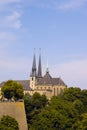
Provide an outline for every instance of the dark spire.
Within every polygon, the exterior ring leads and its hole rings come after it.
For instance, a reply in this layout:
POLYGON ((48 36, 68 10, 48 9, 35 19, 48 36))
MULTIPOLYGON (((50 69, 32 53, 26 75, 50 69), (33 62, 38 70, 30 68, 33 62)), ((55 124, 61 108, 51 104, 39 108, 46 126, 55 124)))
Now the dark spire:
POLYGON ((39 78, 42 77, 42 71, 41 58, 41 48, 40 51, 39 58, 38 71, 38 76, 39 78))
POLYGON ((35 48, 34 50, 34 54, 32 67, 32 71, 31 75, 34 76, 36 76, 36 61, 35 52, 35 48))

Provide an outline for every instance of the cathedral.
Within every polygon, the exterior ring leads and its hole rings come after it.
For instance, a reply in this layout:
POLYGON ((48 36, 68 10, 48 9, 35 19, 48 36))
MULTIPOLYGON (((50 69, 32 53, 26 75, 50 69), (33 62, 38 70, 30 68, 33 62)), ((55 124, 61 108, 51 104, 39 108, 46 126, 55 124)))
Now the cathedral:
MULTIPOLYGON (((22 84, 24 91, 24 93, 30 93, 28 94, 32 95, 36 92, 40 93, 42 96, 44 93, 49 100, 52 96, 56 95, 56 96, 63 93, 63 92, 66 87, 66 85, 60 77, 58 78, 56 77, 54 78, 50 75, 48 67, 46 68, 46 72, 43 77, 42 73, 42 69, 41 58, 41 54, 39 54, 39 55, 38 70, 36 67, 36 57, 34 52, 33 62, 31 71, 30 75, 30 79, 28 80, 15 80, 18 82, 21 84, 22 84)), ((4 84, 5 82, 2 82, 0 85, 0 89, 4 84)))

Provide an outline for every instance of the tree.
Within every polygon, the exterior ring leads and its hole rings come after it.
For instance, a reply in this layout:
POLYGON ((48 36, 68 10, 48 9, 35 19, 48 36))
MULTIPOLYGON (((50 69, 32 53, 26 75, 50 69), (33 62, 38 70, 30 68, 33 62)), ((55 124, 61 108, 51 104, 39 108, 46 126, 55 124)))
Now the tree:
POLYGON ((87 114, 87 90, 82 90, 80 99, 83 103, 84 107, 84 112, 86 112, 87 114))
POLYGON ((87 130, 87 113, 82 113, 84 114, 81 114, 76 122, 73 126, 73 129, 76 130, 87 130))
POLYGON ((77 110, 74 107, 72 103, 72 102, 67 101, 67 100, 62 99, 62 97, 60 96, 54 96, 49 102, 49 104, 42 108, 40 112, 37 114, 32 115, 32 118, 30 124, 30 129, 28 130, 49 130, 47 129, 54 130, 71 130, 72 126, 75 122, 78 116, 77 110))
POLYGON ((17 81, 8 80, 1 89, 2 95, 9 100, 9 99, 14 98, 15 100, 22 99, 24 94, 23 93, 23 89, 22 85, 16 82, 17 81))
POLYGON ((19 130, 18 122, 12 117, 8 116, 9 115, 5 115, 1 118, 0 123, 0 130, 19 130))
POLYGON ((81 89, 79 88, 75 88, 71 87, 66 89, 65 90, 62 96, 65 100, 72 102, 76 100, 76 99, 80 99, 81 95, 81 89))
POLYGON ((66 117, 62 114, 60 114, 57 110, 53 109, 50 109, 46 108, 47 109, 43 109, 38 115, 34 115, 36 116, 32 119, 32 123, 30 127, 30 130, 63 130, 65 127, 66 117))
POLYGON ((25 99, 25 106, 28 122, 29 126, 29 130, 49 130, 47 129, 54 130, 87 130, 87 90, 82 90, 79 88, 71 88, 73 87, 66 89, 63 94, 64 95, 54 96, 53 96, 49 102, 47 100, 45 96, 43 95, 41 96, 40 94, 36 93, 32 96, 31 97, 28 93, 25 99))
POLYGON ((25 108, 27 119, 27 121, 30 125, 32 118, 34 118, 34 116, 39 114, 42 108, 45 107, 48 101, 45 95, 41 95, 38 93, 34 93, 33 96, 28 95, 30 94, 25 94, 24 98, 25 108))
POLYGON ((78 100, 75 100, 73 103, 74 108, 78 111, 79 114, 83 113, 83 105, 82 101, 78 100))
POLYGON ((47 99, 45 95, 40 95, 40 94, 36 92, 36 93, 33 94, 32 99, 32 105, 33 105, 35 109, 39 109, 45 106, 46 105, 48 100, 47 99))

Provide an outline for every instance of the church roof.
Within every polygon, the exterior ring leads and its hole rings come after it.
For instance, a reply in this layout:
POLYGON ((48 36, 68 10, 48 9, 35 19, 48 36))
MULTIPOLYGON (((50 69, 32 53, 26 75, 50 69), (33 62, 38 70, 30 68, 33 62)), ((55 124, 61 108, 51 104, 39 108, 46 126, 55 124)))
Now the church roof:
POLYGON ((37 84, 40 85, 61 85, 66 86, 66 85, 61 78, 52 78, 50 74, 48 73, 50 72, 46 72, 46 75, 45 73, 44 77, 38 79, 38 80, 37 84))
MULTIPOLYGON (((28 91, 31 90, 30 85, 30 81, 28 80, 14 80, 16 81, 22 85, 24 90, 27 90, 25 91, 29 90, 28 91)), ((4 82, 2 82, 1 84, 0 82, 0 88, 4 86, 3 85, 6 83, 4 82)))
POLYGON ((0 88, 4 86, 3 85, 6 83, 4 81, 0 83, 0 88))
MULTIPOLYGON (((37 85, 53 85, 51 86, 55 85, 59 85, 60 87, 60 85, 65 86, 66 86, 66 85, 61 78, 52 78, 48 71, 47 71, 45 75, 44 76, 40 78, 38 77, 37 81, 37 85)), ((14 80, 16 81, 22 85, 24 90, 27 91, 33 90, 30 88, 30 80, 14 80)), ((0 84, 0 88, 4 85, 6 81, 1 83, 0 84)))
POLYGON ((31 90, 30 85, 30 81, 28 80, 15 80, 22 85, 24 90, 31 90))
POLYGON ((44 76, 44 77, 38 79, 38 83, 36 84, 41 85, 51 85, 52 83, 52 78, 49 73, 46 73, 44 76))
POLYGON ((54 85, 61 85, 66 86, 66 85, 61 78, 52 78, 52 81, 54 85))

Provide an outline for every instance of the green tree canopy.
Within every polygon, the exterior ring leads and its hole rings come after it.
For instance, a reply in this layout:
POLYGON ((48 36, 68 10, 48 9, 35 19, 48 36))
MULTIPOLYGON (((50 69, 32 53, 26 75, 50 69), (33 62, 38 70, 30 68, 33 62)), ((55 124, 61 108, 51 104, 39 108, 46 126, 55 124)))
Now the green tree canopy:
POLYGON ((46 97, 43 95, 41 96, 40 94, 36 93, 32 96, 31 97, 28 93, 25 97, 25 108, 27 116, 27 120, 29 125, 29 130, 87 130, 87 90, 81 90, 80 88, 76 88, 70 87, 72 88, 67 88, 62 95, 56 96, 54 96, 50 99, 52 100, 47 101, 46 97))
POLYGON ((22 99, 24 94, 23 93, 23 89, 22 85, 15 81, 9 80, 8 80, 1 89, 2 94, 5 98, 9 99, 14 98, 15 100, 22 99))
POLYGON ((75 123, 76 119, 78 116, 77 110, 74 107, 72 103, 63 99, 59 96, 56 96, 52 97, 52 98, 48 105, 43 108, 42 109, 36 116, 36 114, 32 115, 33 118, 31 119, 30 126, 30 130, 49 130, 47 129, 52 130, 70 130, 72 126, 73 123, 75 123))
POLYGON ((81 89, 79 88, 75 88, 71 87, 66 89, 65 90, 63 94, 63 97, 64 99, 72 102, 75 101, 75 100, 80 98, 81 94, 81 89))
POLYGON ((0 120, 0 130, 19 130, 18 122, 12 117, 8 116, 9 115, 4 115, 0 120))
POLYGON ((38 93, 34 93, 33 96, 28 95, 30 94, 25 94, 24 99, 25 107, 27 118, 27 122, 30 123, 32 118, 35 116, 33 115, 36 115, 41 112, 39 111, 44 107, 45 107, 48 101, 45 95, 41 95, 38 93))
POLYGON ((82 113, 84 114, 81 114, 75 124, 73 124, 73 129, 76 130, 87 130, 87 113, 82 113))

